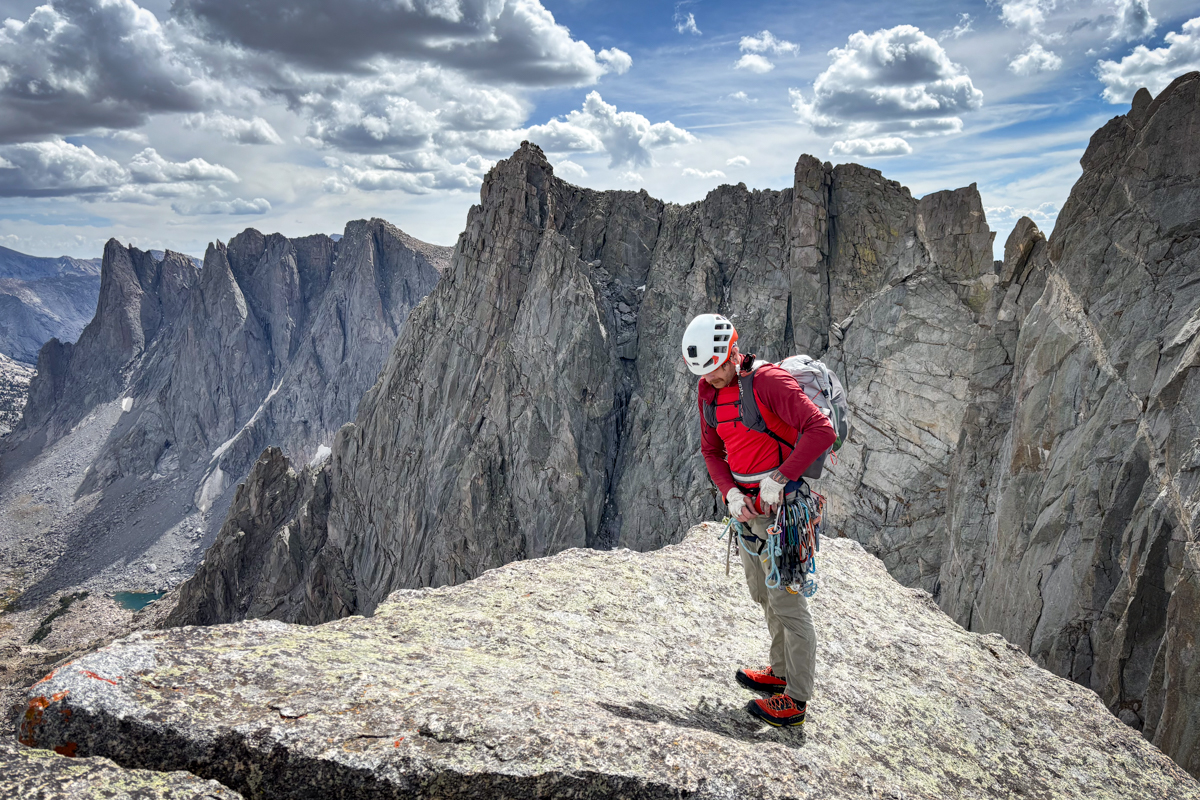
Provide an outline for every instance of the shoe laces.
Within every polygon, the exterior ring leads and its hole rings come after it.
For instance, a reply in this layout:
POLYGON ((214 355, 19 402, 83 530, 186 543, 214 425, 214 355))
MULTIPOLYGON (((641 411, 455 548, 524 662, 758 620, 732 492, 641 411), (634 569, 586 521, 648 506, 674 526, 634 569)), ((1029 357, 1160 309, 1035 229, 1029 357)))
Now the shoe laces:
POLYGON ((798 704, 788 695, 782 693, 773 696, 764 702, 770 710, 775 711, 795 710, 799 711, 804 710, 805 704, 798 704))

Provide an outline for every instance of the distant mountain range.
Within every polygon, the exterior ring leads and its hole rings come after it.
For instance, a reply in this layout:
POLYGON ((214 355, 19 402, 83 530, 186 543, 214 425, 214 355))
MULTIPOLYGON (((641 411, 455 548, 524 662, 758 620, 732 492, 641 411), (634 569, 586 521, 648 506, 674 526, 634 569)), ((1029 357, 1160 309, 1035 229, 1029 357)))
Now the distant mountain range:
POLYGON ((0 447, 0 535, 23 486, 46 486, 33 476, 51 471, 55 477, 45 505, 62 514, 46 522, 64 553, 51 564, 38 555, 48 572, 30 592, 35 598, 94 578, 107 591, 128 586, 140 575, 153 575, 154 585, 173 585, 191 574, 203 554, 196 540, 216 532, 238 484, 267 445, 277 445, 304 462, 327 453, 335 431, 354 417, 359 399, 375 380, 410 311, 435 287, 452 250, 418 241, 380 219, 349 222, 339 242, 324 234, 292 239, 249 229, 225 243, 210 244, 203 265, 180 253, 155 254, 110 240, 104 250, 95 315, 73 344, 51 339, 41 348, 22 417, 0 447))
MULTIPOLYGON (((64 256, 55 258, 31 256, 0 246, 0 353, 16 361, 34 365, 41 346, 53 337, 65 342, 74 342, 94 315, 100 287, 101 258, 81 259, 64 256)), ((164 257, 162 251, 151 251, 159 261, 164 257)), ((187 256, 199 267, 200 260, 187 256)))

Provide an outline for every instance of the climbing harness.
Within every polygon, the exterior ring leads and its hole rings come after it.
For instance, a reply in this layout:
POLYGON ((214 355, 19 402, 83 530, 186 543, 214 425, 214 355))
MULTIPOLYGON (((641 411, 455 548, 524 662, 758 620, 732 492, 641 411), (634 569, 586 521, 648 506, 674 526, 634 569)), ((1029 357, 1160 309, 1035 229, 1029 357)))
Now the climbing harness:
POLYGON ((767 529, 765 541, 753 534, 742 531, 739 540, 744 551, 749 555, 760 559, 766 572, 765 585, 772 589, 785 589, 793 594, 801 593, 807 598, 813 596, 817 590, 816 567, 825 501, 823 496, 811 490, 804 481, 789 483, 775 520, 767 529), (760 543, 758 553, 751 551, 746 545, 747 538, 760 543))

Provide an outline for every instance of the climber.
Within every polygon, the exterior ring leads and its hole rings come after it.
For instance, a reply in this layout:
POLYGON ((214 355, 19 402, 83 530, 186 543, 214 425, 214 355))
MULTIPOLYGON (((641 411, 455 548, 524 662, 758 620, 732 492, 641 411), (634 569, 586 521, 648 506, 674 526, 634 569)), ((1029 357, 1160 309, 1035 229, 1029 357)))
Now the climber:
POLYGON ((787 587, 768 589, 764 564, 755 553, 761 553, 775 511, 786 496, 801 485, 798 480, 812 462, 832 445, 836 437, 832 424, 800 388, 790 373, 773 364, 755 364, 754 355, 742 355, 737 345, 737 334, 731 322, 719 314, 701 314, 693 319, 684 333, 682 344, 684 359, 692 373, 700 376, 698 404, 701 412, 702 452, 710 477, 724 496, 730 516, 740 522, 742 562, 752 600, 762 606, 771 638, 770 665, 764 669, 738 669, 735 680, 748 688, 774 695, 749 702, 747 711, 774 726, 802 726, 814 683, 816 636, 806 598, 787 587), (753 374, 752 394, 768 432, 759 432, 742 425, 741 402, 742 376, 753 374), (715 427, 705 420, 705 406, 712 406, 709 412, 715 427))

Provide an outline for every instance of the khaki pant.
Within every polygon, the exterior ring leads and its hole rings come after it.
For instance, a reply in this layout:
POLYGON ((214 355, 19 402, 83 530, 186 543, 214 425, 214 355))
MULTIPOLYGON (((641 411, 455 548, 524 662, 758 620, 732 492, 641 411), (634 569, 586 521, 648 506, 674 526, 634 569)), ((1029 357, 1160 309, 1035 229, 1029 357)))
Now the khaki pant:
MULTIPOLYGON (((758 556, 746 554, 747 547, 752 553, 758 549, 758 543, 744 539, 745 546, 740 551, 751 599, 762 606, 771 638, 770 658, 773 674, 788 680, 785 693, 798 702, 807 702, 811 697, 814 682, 816 653, 816 635, 806 598, 801 593, 793 594, 784 589, 768 589, 765 580, 767 571, 758 556)), ((742 525, 762 540, 767 538, 766 530, 772 520, 766 516, 759 516, 742 525)))

